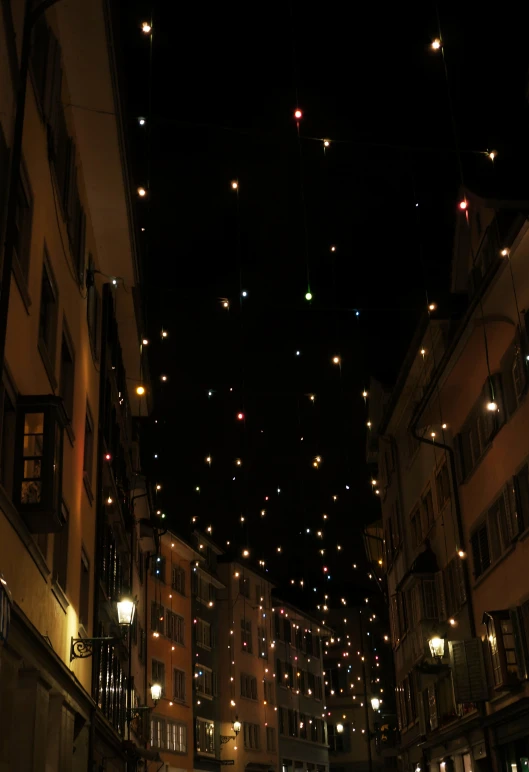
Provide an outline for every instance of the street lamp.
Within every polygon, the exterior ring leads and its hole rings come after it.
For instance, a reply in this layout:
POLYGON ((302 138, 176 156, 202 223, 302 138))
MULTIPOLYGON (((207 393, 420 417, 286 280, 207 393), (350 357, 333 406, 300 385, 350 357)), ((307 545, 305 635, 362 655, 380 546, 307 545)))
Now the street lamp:
POLYGON ((437 636, 433 636, 428 642, 431 654, 432 657, 440 659, 444 656, 445 643, 444 639, 437 636))
POLYGON ((233 730, 235 734, 236 738, 237 737, 241 730, 241 723, 238 719, 237 716, 235 720, 233 723, 233 730))
POLYGON ((337 733, 343 733, 344 729, 344 728, 343 724, 339 723, 336 725, 336 729, 337 733))
POLYGON ((234 732, 234 735, 221 735, 220 740, 221 744, 225 744, 232 740, 236 740, 238 735, 241 730, 241 723, 238 719, 238 716, 236 716, 234 722, 233 720, 232 728, 234 732))
POLYGON ((151 697, 152 701, 156 704, 161 698, 162 694, 162 686, 157 683, 153 683, 150 688, 151 692, 151 697))
POLYGON ((380 705, 380 699, 377 697, 372 697, 371 700, 371 705, 373 709, 375 711, 379 709, 380 705))
MULTIPOLYGON (((71 638, 70 657, 70 662, 77 658, 87 658, 93 655, 94 651, 94 645, 98 643, 110 642, 115 643, 121 639, 115 636, 103 636, 101 637, 71 638)), ((118 622, 121 627, 130 627, 134 616, 135 602, 129 598, 126 597, 117 602, 117 606, 118 622)))

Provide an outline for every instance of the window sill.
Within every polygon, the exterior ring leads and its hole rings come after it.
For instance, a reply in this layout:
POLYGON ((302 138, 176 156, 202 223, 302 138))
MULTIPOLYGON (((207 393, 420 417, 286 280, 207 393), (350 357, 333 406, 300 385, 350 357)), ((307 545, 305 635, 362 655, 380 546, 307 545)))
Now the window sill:
POLYGON ((24 275, 18 259, 16 255, 13 255, 13 272, 18 289, 26 310, 29 316, 32 303, 27 286, 27 281, 24 275))
POLYGON ((83 475, 83 480, 84 488, 90 505, 91 507, 93 502, 94 496, 92 490, 91 484, 87 473, 84 470, 83 475))
POLYGON ((46 371, 51 387, 54 392, 56 391, 58 384, 54 373, 54 369, 53 365, 52 360, 49 355, 46 345, 43 339, 39 337, 38 344, 38 350, 41 357, 42 362, 46 371))
POLYGON ((51 588, 53 594, 57 600, 63 611, 66 612, 70 604, 64 592, 57 581, 55 579, 51 588))

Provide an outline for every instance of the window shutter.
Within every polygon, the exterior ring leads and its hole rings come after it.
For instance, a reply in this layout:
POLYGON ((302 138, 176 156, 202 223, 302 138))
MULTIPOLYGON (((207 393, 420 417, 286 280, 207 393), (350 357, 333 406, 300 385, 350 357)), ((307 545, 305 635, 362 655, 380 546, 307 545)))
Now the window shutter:
POLYGON ((509 609, 509 613, 512 626, 518 672, 520 680, 526 680, 529 676, 529 659, 522 614, 520 606, 509 609))
POLYGON ((449 642, 449 650, 454 691, 454 697, 456 704, 484 701, 488 699, 488 688, 485 670, 482 644, 480 639, 475 638, 467 640, 449 642))
POLYGON ((444 588, 443 575, 442 571, 440 571, 435 574, 435 580, 437 600, 438 612, 439 621, 443 621, 447 619, 447 614, 445 594, 444 588))
POLYGON ((432 731, 438 728, 438 724, 437 701, 436 702, 435 684, 429 684, 427 691, 427 703, 428 713, 430 728, 432 731))

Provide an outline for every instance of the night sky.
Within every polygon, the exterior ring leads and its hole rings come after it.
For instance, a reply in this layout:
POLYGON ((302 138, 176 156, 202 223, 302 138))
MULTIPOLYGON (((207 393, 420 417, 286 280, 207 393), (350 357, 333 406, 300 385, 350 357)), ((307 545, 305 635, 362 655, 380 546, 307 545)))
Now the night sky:
POLYGON ((497 5, 492 18, 480 3, 441 4, 439 11, 451 99, 441 55, 428 49, 439 32, 435 6, 328 3, 308 7, 300 2, 255 4, 144 3, 133 0, 122 11, 119 42, 126 87, 124 109, 135 186, 149 186, 148 200, 138 200, 137 215, 143 262, 143 286, 155 411, 142 428, 145 469, 163 487, 158 500, 171 528, 185 534, 194 515, 202 529, 211 524, 216 542, 251 548, 252 562, 265 559, 271 575, 280 582, 304 579, 308 605, 315 585, 334 595, 346 581, 364 583, 367 570, 362 562, 362 526, 379 516, 365 460, 366 409, 361 394, 372 375, 391 385, 427 301, 437 301, 442 316, 452 313, 448 296, 451 249, 461 180, 474 189, 528 198, 529 131, 527 18, 516 3, 497 5), (141 22, 153 18, 152 71, 149 65, 149 38, 141 34, 141 22), (299 138, 292 112, 303 109, 299 138), (483 152, 492 148, 500 154, 493 164, 483 152), (305 301, 308 275, 313 301, 305 301), (137 116, 147 116, 147 127, 138 126, 137 116), (233 179, 239 181, 239 196, 230 188, 233 179), (317 454, 323 459, 317 470, 311 464, 317 454), (229 298, 230 310, 223 309, 220 298, 229 298), (334 355, 341 356, 341 368, 331 363, 334 355), (332 141, 324 154, 322 137, 332 141), (333 578, 324 582, 323 565, 333 578))

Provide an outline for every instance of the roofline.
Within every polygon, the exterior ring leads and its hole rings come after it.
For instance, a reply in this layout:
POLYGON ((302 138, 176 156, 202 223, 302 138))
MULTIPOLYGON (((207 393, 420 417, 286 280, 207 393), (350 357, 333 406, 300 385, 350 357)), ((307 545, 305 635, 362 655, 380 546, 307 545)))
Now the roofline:
POLYGON ((320 632, 326 632, 329 636, 333 634, 331 629, 315 617, 308 613, 303 611, 289 602, 285 602, 279 598, 277 596, 274 603, 274 611, 278 604, 291 610, 298 614, 305 619, 317 625, 320 632))

